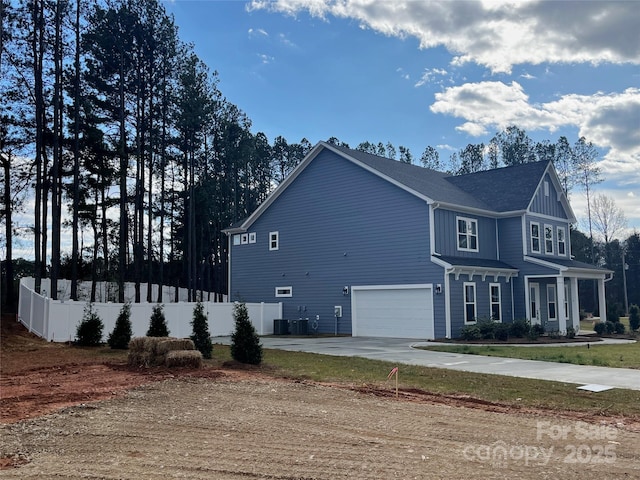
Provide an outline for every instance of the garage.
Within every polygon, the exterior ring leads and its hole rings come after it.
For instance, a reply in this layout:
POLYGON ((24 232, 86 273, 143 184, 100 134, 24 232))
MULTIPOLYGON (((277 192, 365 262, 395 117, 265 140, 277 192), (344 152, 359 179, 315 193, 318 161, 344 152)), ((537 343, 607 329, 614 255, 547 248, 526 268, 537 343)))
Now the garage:
POLYGON ((383 337, 434 339, 434 323, 432 285, 428 284, 413 285, 352 286, 351 290, 352 314, 352 330, 353 336, 383 337))

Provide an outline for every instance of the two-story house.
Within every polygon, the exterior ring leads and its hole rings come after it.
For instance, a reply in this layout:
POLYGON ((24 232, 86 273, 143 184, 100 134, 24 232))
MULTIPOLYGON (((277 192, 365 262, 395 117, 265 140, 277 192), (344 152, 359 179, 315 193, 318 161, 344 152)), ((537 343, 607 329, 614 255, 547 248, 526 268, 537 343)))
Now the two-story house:
POLYGON ((460 176, 456 176, 321 142, 317 145, 251 216, 227 230, 229 241, 229 299, 250 302, 282 302, 284 318, 309 320, 314 332, 429 339, 458 336, 462 327, 488 317, 505 323, 522 317, 545 325, 546 329, 564 331, 570 326, 579 329, 578 279, 597 280, 600 311, 605 311, 605 283, 612 272, 572 260, 569 227, 576 220, 551 162, 537 162, 460 176))

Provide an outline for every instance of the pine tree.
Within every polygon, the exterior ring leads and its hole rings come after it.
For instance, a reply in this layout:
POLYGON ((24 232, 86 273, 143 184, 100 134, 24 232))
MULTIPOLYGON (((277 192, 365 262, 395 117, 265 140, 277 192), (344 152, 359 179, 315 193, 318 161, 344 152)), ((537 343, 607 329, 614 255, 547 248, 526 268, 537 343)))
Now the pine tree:
POLYGON ((157 304, 159 305, 154 306, 150 320, 150 324, 149 328, 147 332, 147 336, 154 337, 169 337, 169 331, 167 326, 162 304, 157 304))
POLYGON ((116 321, 113 332, 109 335, 108 342, 109 346, 113 349, 127 349, 132 336, 132 326, 130 318, 130 303, 125 303, 122 307, 116 321))
POLYGON ((263 354, 262 346, 254 326, 250 322, 247 308, 244 303, 237 303, 234 307, 235 330, 231 338, 231 354, 234 360, 243 363, 257 365, 261 363, 263 354))
POLYGON ((193 333, 191 337, 197 350, 201 352, 204 358, 208 359, 212 358, 213 345, 211 339, 208 327, 208 320, 201 302, 198 302, 194 308, 192 324, 193 329, 193 333))
POLYGON ((84 310, 83 318, 77 328, 76 334, 77 340, 77 344, 83 346, 99 346, 102 340, 102 333, 104 326, 102 320, 93 309, 93 303, 87 303, 84 310))

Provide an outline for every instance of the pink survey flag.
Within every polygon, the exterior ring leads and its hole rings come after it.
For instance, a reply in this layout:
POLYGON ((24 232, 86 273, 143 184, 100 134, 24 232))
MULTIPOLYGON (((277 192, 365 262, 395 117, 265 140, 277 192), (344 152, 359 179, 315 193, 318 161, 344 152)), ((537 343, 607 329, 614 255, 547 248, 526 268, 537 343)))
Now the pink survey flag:
POLYGON ((398 371, 398 367, 394 367, 390 372, 388 375, 388 379, 390 379, 395 373, 396 375, 398 371))

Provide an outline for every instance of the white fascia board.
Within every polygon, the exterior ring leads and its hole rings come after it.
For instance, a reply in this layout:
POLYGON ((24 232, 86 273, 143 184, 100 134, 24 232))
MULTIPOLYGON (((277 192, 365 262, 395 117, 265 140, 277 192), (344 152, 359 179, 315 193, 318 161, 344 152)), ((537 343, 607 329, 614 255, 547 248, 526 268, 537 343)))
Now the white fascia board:
POLYGON ((499 212, 488 210, 465 206, 446 202, 436 201, 435 203, 438 207, 465 213, 483 216, 491 218, 505 218, 519 216, 527 212, 524 210, 520 210, 503 212, 499 212))
MULTIPOLYGON (((568 219, 561 219, 562 221, 566 221, 570 223, 575 223, 577 219, 559 180, 557 173, 550 160, 539 181, 535 191, 536 193, 541 190, 542 183, 547 173, 549 173, 549 176, 553 184, 559 199, 563 206, 567 215, 568 219)), ((531 210, 531 206, 535 197, 535 193, 529 203, 526 209, 527 213, 534 214, 531 210)))

